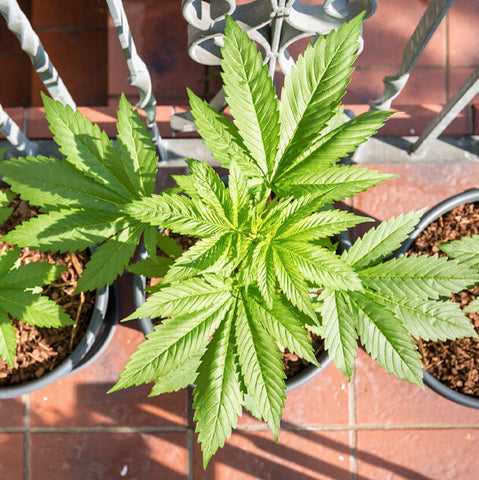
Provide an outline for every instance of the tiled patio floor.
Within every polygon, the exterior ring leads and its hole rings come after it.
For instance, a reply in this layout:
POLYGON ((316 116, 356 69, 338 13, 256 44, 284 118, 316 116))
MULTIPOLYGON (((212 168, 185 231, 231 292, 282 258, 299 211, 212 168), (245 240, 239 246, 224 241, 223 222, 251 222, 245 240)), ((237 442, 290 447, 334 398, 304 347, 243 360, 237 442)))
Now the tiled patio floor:
MULTIPOLYGON (((288 394, 278 445, 262 423, 244 415, 232 437, 203 472, 200 450, 196 446, 189 391, 148 398, 146 388, 131 389, 109 395, 105 393, 116 380, 121 368, 142 338, 134 322, 119 325, 111 344, 98 361, 79 373, 22 399, 0 400, 0 480, 107 480, 111 479, 164 480, 238 480, 387 479, 476 480, 479 476, 479 411, 456 405, 427 389, 422 391, 385 373, 364 352, 359 351, 353 380, 350 385, 332 365, 308 384, 288 394)), ((479 21, 478 0, 457 0, 426 51, 408 86, 393 106, 407 113, 386 129, 388 135, 402 135, 418 131, 479 61, 479 49, 473 41, 479 21)), ((184 90, 187 85, 213 94, 214 81, 204 86, 201 82, 206 69, 197 66, 185 56, 185 25, 179 14, 179 0, 127 1, 132 27, 137 30, 139 54, 144 51, 153 73, 153 80, 163 107, 161 118, 168 118, 172 107, 185 104, 184 90), (152 40, 167 42, 152 48, 152 40)), ((479 185, 479 164, 419 164, 410 165, 372 165, 376 169, 401 175, 354 199, 352 207, 378 219, 433 205, 451 195, 479 185)), ((363 109, 368 101, 379 96, 382 89, 381 75, 397 70, 403 47, 428 2, 419 0, 379 0, 378 12, 364 25, 365 46, 346 101, 363 109)), ((121 90, 131 91, 124 80, 127 76, 116 46, 110 43, 108 93, 112 105, 121 90)), ((131 312, 131 276, 127 274, 119 280, 122 318, 131 312)), ((458 121, 455 134, 468 134, 474 126, 469 120, 470 109, 458 121)), ((27 110, 31 125, 42 125, 29 115, 40 115, 39 110, 27 110)), ((17 113, 20 119, 26 112, 18 108, 17 113)), ((110 115, 107 106, 102 115, 110 115)))

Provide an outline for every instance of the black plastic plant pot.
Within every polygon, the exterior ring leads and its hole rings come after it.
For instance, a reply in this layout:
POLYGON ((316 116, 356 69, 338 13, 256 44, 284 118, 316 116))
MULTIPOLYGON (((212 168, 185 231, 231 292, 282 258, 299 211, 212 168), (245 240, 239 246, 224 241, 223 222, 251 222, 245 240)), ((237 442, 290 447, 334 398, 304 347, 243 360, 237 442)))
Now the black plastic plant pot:
POLYGON ((22 384, 0 387, 0 399, 11 398, 18 397, 46 387, 55 381, 61 378, 79 371, 87 366, 98 358, 107 346, 114 334, 115 328, 119 318, 119 304, 117 287, 114 283, 112 287, 106 286, 101 289, 96 291, 96 298, 93 313, 88 328, 80 342, 76 347, 69 357, 51 371, 39 378, 22 384))
MULTIPOLYGON (((324 349, 317 357, 320 367, 310 364, 290 378, 286 379, 287 391, 288 392, 305 384, 317 375, 331 363, 332 360, 324 349)), ((133 284, 133 300, 135 309, 139 308, 144 303, 146 298, 145 291, 147 278, 143 276, 134 275, 133 284)), ((346 232, 342 232, 341 234, 337 235, 338 249, 340 251, 349 249, 351 245, 350 239, 346 232)), ((143 318, 138 320, 140 328, 145 336, 152 332, 154 328, 150 318, 143 318)), ((148 254, 142 245, 138 257, 138 261, 148 258, 148 254)))
MULTIPOLYGON (((399 257, 405 255, 419 235, 424 229, 440 217, 445 214, 461 205, 470 203, 479 202, 479 189, 471 189, 447 199, 437 205, 425 213, 416 227, 407 240, 402 245, 395 255, 399 257)), ((475 397, 458 392, 448 387, 441 382, 427 371, 423 370, 423 378, 426 385, 442 396, 461 405, 479 409, 479 397, 475 397)))

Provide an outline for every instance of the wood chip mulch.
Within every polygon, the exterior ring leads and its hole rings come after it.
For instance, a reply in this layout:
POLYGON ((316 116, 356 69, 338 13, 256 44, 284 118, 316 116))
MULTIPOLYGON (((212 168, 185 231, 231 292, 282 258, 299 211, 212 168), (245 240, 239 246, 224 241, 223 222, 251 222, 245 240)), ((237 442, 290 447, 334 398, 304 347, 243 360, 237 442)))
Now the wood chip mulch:
MULTIPOLYGON (((418 345, 423 358, 425 369, 449 388, 468 395, 479 397, 479 338, 465 338, 452 341, 440 341, 434 342, 419 340, 418 345)), ((458 207, 444 215, 427 227, 417 238, 408 253, 412 253, 445 256, 437 247, 442 243, 459 239, 465 236, 479 235, 479 203, 472 203, 458 207)), ((479 286, 472 289, 455 294, 451 297, 464 308, 479 295, 479 286)), ((475 329, 479 334, 479 316, 475 313, 466 313, 474 325, 475 329)))
MULTIPOLYGON (((0 359, 0 386, 20 384, 40 377, 52 370, 70 355, 80 341, 88 327, 95 303, 95 294, 90 292, 73 295, 78 279, 89 257, 88 251, 62 254, 54 254, 42 253, 24 248, 21 252, 20 259, 23 264, 38 261, 60 264, 68 268, 50 285, 43 289, 43 294, 47 296, 63 307, 68 315, 75 321, 75 325, 61 328, 38 328, 13 319, 17 340, 17 350, 13 367, 9 367, 6 363, 0 359)), ((25 201, 15 198, 10 205, 14 210, 8 221, 0 226, 0 238, 23 221, 38 215, 38 210, 29 206, 25 201)), ((0 241, 0 253, 8 250, 13 245, 0 241)))

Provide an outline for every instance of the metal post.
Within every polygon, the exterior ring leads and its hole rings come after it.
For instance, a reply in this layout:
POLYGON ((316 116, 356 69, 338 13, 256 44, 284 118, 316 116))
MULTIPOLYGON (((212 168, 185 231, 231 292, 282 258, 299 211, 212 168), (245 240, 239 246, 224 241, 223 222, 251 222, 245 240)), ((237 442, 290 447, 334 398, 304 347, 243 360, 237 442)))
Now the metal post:
POLYGON ((370 106, 372 110, 389 110, 392 102, 399 94, 407 83, 411 71, 447 12, 454 0, 432 0, 423 15, 414 32, 403 50, 402 62, 398 71, 393 75, 384 77, 383 81, 385 85, 384 94, 378 99, 370 102, 370 106))
POLYGON ((128 82, 137 88, 140 95, 140 99, 137 106, 145 111, 147 119, 147 125, 150 130, 151 134, 161 160, 167 160, 167 153, 161 137, 159 131, 156 121, 156 100, 152 92, 151 77, 145 64, 138 54, 135 45, 129 26, 125 11, 121 0, 107 0, 107 2, 118 36, 131 76, 128 82))
POLYGON ((38 149, 37 144, 30 142, 10 116, 4 111, 0 104, 0 130, 11 144, 20 152, 32 156, 36 155, 38 149))

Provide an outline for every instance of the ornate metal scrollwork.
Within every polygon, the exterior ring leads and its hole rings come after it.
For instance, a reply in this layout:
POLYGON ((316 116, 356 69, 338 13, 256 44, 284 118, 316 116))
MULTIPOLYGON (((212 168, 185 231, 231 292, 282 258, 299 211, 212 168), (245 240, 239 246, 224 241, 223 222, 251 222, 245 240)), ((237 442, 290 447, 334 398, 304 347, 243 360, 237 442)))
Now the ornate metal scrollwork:
MULTIPOLYGON (((377 0, 329 0, 316 4, 311 4, 296 0, 256 0, 246 3, 233 0, 183 0, 182 7, 183 16, 188 23, 188 51, 191 58, 199 63, 207 65, 219 65, 225 25, 225 15, 231 15, 256 43, 263 55, 264 62, 269 64, 270 75, 274 75, 276 63, 284 74, 288 74, 294 62, 289 50, 294 43, 305 38, 314 38, 328 33, 361 12, 366 11, 365 19, 373 14, 377 5, 377 0)), ((172 117, 172 129, 186 131, 194 129, 189 114, 182 114, 172 117)), ((215 98, 215 108, 222 108, 217 99, 222 97, 220 91, 215 98)))

